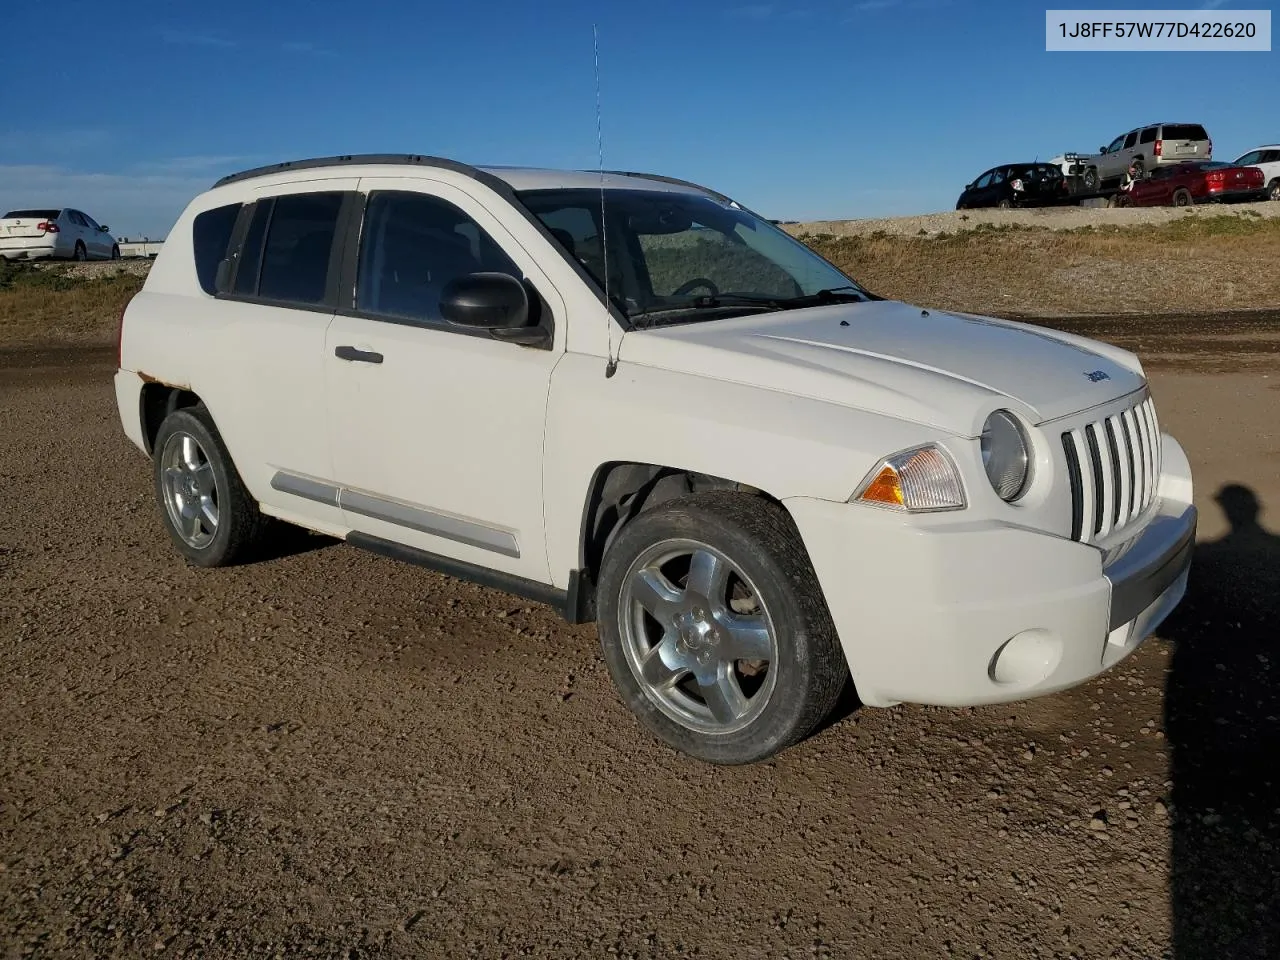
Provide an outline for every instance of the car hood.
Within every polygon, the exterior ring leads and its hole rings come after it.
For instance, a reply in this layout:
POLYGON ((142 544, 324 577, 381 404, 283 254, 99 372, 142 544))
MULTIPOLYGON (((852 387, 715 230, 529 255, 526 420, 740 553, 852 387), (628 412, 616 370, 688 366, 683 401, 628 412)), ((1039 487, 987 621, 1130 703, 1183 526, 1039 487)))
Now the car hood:
POLYGON ((1099 405, 1143 387, 1145 379, 1135 355, 1110 345, 1017 322, 921 308, 894 301, 868 301, 629 331, 620 348, 619 361, 762 387, 927 424, 961 436, 976 436, 991 408, 1011 407, 1036 424, 1099 405))

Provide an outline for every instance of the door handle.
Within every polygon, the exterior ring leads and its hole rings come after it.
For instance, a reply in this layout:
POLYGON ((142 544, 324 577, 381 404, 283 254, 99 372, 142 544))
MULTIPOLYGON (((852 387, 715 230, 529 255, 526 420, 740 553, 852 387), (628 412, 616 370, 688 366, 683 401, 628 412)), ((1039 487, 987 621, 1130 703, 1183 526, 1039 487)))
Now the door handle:
POLYGON ((361 350, 353 346, 347 345, 342 345, 335 348, 335 356, 343 360, 351 362, 362 362, 380 364, 385 360, 381 353, 361 350))

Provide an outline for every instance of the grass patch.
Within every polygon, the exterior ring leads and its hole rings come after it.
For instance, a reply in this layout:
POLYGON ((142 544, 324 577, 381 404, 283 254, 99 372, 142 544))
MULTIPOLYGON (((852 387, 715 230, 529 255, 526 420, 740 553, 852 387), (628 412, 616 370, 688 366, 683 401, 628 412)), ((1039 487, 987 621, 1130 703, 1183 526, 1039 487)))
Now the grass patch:
POLYGON ((122 269, 105 275, 83 276, 65 267, 43 267, 0 260, 0 343, 6 346, 64 344, 105 345, 112 342, 119 316, 130 298, 140 289, 145 278, 122 269))

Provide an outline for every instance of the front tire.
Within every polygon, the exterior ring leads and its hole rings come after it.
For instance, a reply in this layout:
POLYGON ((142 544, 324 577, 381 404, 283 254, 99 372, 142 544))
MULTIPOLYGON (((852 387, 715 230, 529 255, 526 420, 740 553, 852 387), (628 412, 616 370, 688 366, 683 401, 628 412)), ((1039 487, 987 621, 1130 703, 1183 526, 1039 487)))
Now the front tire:
POLYGON ((1088 168, 1085 172, 1082 178, 1083 188, 1089 192, 1093 192, 1097 190, 1099 186, 1099 178, 1096 168, 1088 168))
POLYGON ((172 412, 162 423, 154 444, 154 484, 164 526, 176 548, 191 564, 203 567, 230 566, 248 555, 260 541, 266 522, 254 498, 248 493, 206 408, 201 405, 172 412))
POLYGON ((118 260, 121 258, 119 246, 117 245, 113 245, 111 250, 110 259, 113 260, 118 260))
POLYGON ((813 568, 792 520, 781 507, 761 498, 737 493, 708 493, 668 502, 642 514, 622 529, 606 553, 598 582, 599 630, 605 661, 623 700, 646 728, 668 744, 696 758, 716 764, 742 764, 762 761, 804 738, 832 712, 849 674, 813 568))
POLYGON ((1280 201, 1280 177, 1272 180, 1268 187, 1268 199, 1272 201, 1280 201))

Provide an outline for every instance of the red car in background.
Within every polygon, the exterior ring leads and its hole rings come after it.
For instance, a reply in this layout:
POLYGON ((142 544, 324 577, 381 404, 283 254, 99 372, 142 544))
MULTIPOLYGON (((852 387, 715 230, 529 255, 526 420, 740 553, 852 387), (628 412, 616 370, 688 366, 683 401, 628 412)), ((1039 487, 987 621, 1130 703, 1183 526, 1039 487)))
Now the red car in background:
POLYGON ((1230 200, 1235 201, 1265 200, 1268 196, 1263 173, 1258 167, 1241 166, 1219 161, 1188 161, 1153 169, 1148 176, 1133 183, 1128 190, 1119 195, 1125 206, 1153 206, 1158 205, 1189 206, 1195 203, 1230 200))

